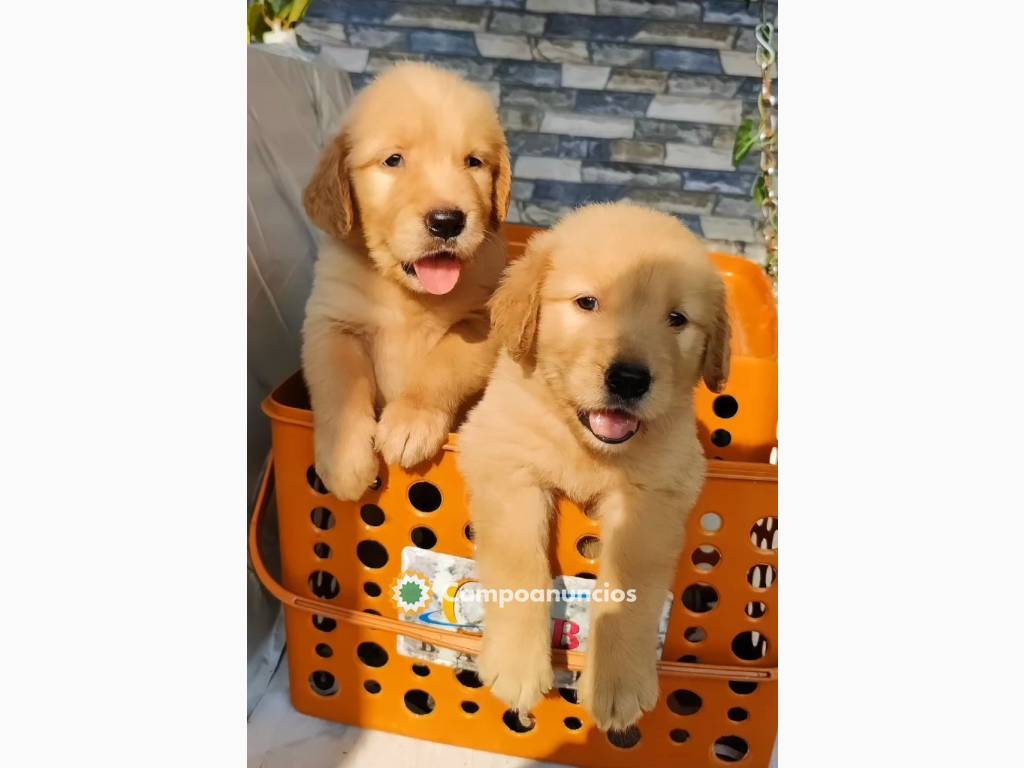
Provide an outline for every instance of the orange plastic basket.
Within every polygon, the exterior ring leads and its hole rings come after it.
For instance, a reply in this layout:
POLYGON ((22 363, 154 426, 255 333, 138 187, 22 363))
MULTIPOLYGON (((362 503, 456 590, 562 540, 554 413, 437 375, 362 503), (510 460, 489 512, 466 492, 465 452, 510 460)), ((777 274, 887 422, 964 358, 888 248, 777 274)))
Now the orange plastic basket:
MULTIPOLYGON (((389 590, 401 571, 401 549, 414 544, 413 529, 430 528, 436 551, 469 558, 473 553, 462 479, 456 469, 454 436, 433 461, 409 471, 393 466, 383 467, 379 485, 357 502, 344 502, 325 492, 313 468, 312 420, 302 376, 295 374, 267 398, 262 408, 272 420, 273 472, 267 473, 250 530, 250 550, 258 576, 285 605, 291 698, 296 710, 316 717, 461 746, 574 765, 611 767, 732 764, 768 766, 777 729, 777 471, 766 459, 775 443, 776 361, 774 300, 766 280, 755 265, 733 257, 715 256, 729 289, 733 321, 733 373, 723 396, 701 389, 697 398, 701 435, 711 460, 704 490, 688 521, 686 542, 673 588, 673 605, 659 672, 659 705, 639 721, 640 740, 628 748, 614 745, 592 722, 570 691, 551 691, 534 710, 535 726, 525 733, 473 674, 397 655, 396 635, 474 654, 480 639, 400 621, 389 590), (282 574, 280 584, 266 571, 257 542, 271 483, 276 485, 282 574), (426 489, 441 502, 434 511, 424 511, 419 495, 426 489)), ((600 536, 599 526, 574 505, 562 499, 558 508, 553 574, 597 573, 599 564, 577 551, 576 543, 583 535, 600 536)), ((554 652, 555 664, 578 670, 584 658, 578 652, 554 652)), ((513 254, 522 247, 509 228, 513 254)))

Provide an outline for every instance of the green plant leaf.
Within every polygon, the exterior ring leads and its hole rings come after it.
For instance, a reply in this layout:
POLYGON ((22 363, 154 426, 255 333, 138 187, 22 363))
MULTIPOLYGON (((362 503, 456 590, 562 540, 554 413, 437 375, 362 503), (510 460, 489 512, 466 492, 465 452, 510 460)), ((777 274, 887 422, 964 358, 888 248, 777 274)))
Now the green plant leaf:
POLYGON ((293 0, 287 19, 288 26, 293 26, 299 22, 304 16, 310 4, 311 0, 293 0))
POLYGON ((766 178, 764 174, 759 174, 754 183, 751 191, 752 197, 756 205, 761 208, 768 196, 766 181, 766 178))
POLYGON ((285 10, 286 6, 290 4, 289 0, 264 0, 265 4, 269 9, 268 18, 279 19, 283 16, 283 11, 285 10))
POLYGON ((758 146, 757 128, 753 120, 747 118, 738 127, 732 153, 732 162, 734 167, 738 167, 747 156, 751 150, 758 146))
POLYGON ((247 24, 250 40, 250 42, 262 42, 263 33, 269 30, 268 26, 265 19, 266 8, 263 2, 255 2, 248 6, 247 13, 247 24))

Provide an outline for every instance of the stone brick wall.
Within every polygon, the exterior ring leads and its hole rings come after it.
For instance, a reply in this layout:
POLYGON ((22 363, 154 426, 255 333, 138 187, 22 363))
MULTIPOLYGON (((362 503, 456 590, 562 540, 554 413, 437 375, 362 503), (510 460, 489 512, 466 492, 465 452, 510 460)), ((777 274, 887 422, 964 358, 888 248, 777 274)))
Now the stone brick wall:
POLYGON ((319 47, 319 56, 350 73, 355 89, 365 86, 376 73, 403 59, 427 60, 457 71, 486 88, 501 112, 513 158, 514 186, 509 221, 548 226, 573 207, 590 201, 629 200, 671 212, 716 247, 762 261, 765 255, 756 229, 757 213, 748 196, 757 166, 756 152, 737 170, 731 166, 731 151, 736 129, 743 117, 755 116, 760 74, 753 57, 759 6, 739 0, 441 0, 393 2, 361 0, 315 0, 298 32, 304 43, 319 47))

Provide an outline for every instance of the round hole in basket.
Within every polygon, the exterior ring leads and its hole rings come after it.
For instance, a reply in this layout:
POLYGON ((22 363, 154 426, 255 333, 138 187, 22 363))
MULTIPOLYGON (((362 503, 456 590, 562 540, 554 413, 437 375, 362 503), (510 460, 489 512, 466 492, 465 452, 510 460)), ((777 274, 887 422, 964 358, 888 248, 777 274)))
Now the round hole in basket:
POLYGON ((313 626, 318 630, 324 632, 331 632, 336 628, 337 624, 336 619, 315 614, 312 617, 313 626))
POLYGON ((315 693, 322 696, 328 696, 336 694, 338 690, 337 680, 333 674, 324 670, 317 670, 310 675, 309 682, 310 686, 315 693))
POLYGON ((758 601, 751 601, 746 604, 745 609, 746 615, 755 619, 763 617, 767 611, 767 607, 765 603, 758 601))
POLYGON ((672 729, 669 734, 670 739, 675 743, 684 743, 689 739, 690 735, 688 731, 684 729, 680 729, 672 729))
POLYGON ((595 560, 600 557, 601 547, 601 542, 598 537, 590 535, 581 536, 577 541, 576 548, 579 554, 583 557, 590 560, 595 560))
POLYGON ((331 555, 331 549, 329 545, 323 542, 318 542, 314 544, 313 551, 317 558, 322 559, 329 559, 331 555))
POLYGON ((570 716, 563 719, 563 723, 567 729, 575 731, 575 730, 579 730, 582 726, 582 722, 579 718, 570 716))
POLYGON ((691 560, 697 570, 701 572, 710 572, 720 561, 722 556, 720 551, 714 546, 708 544, 704 544, 697 547, 691 554, 691 560))
POLYGON ((332 512, 327 507, 316 507, 311 512, 311 520, 314 526, 319 530, 325 531, 334 528, 336 520, 332 512))
POLYGON ((374 609, 369 608, 365 608, 361 611, 363 612, 372 615, 381 616, 380 612, 374 609))
POLYGON ((360 510, 360 517, 367 526, 376 527, 382 525, 385 521, 385 516, 383 510, 378 506, 374 504, 364 504, 360 510))
POLYGON ((437 543, 437 537, 431 529, 424 526, 420 526, 413 529, 411 533, 411 540, 416 547, 424 549, 432 549, 437 543))
POLYGON ((536 718, 531 714, 527 716, 528 724, 522 722, 519 715, 516 711, 509 709, 504 712, 502 719, 505 725, 512 731, 516 733, 523 734, 527 733, 533 730, 536 725, 536 718))
POLYGON ((751 542, 756 548, 762 551, 777 551, 778 547, 778 520, 774 517, 762 517, 752 526, 750 534, 751 542))
POLYGON ((465 537, 468 541, 473 542, 474 540, 474 531, 471 523, 464 526, 463 532, 465 537))
POLYGON ((404 702, 406 707, 412 712, 417 715, 428 715, 435 709, 436 703, 433 697, 425 691, 418 689, 413 689, 406 692, 404 696, 404 702))
POLYGON ((430 675, 430 669, 426 665, 416 664, 412 664, 412 670, 414 674, 420 677, 425 677, 430 675))
POLYGON ((584 572, 579 572, 574 575, 578 578, 582 578, 587 579, 596 580, 596 574, 590 572, 582 571, 584 572))
POLYGON ((686 587, 683 592, 681 599, 685 608, 695 613, 704 613, 712 610, 717 606, 719 599, 718 593, 712 585, 701 583, 695 583, 686 587))
POLYGON ((694 655, 684 655, 678 658, 678 662, 680 663, 695 664, 699 663, 699 658, 694 655))
POLYGON ((744 681, 729 681, 728 685, 730 690, 739 695, 748 695, 754 693, 757 689, 758 685, 756 682, 744 681))
POLYGON ((387 563, 389 558, 386 548, 378 542, 373 540, 363 540, 358 543, 356 549, 358 559, 365 566, 369 568, 378 569, 384 567, 387 563))
POLYGON ((720 448, 724 448, 730 445, 732 438, 731 434, 728 430, 722 429, 716 429, 711 433, 710 438, 713 445, 720 448))
POLYGON ((459 683, 468 688, 479 688, 483 685, 475 671, 467 669, 456 671, 455 676, 459 683))
POLYGON ((612 745, 621 749, 628 749, 633 747, 641 741, 641 733, 637 725, 632 725, 622 730, 609 730, 607 733, 608 740, 612 745))
POLYGON ((715 512, 707 512, 702 515, 700 519, 700 526, 703 532, 707 534, 717 533, 722 527, 723 522, 721 516, 715 512))
POLYGON ((731 645, 733 653, 740 659, 746 661, 755 661, 765 657, 768 652, 768 638, 758 631, 748 631, 737 634, 734 638, 731 645))
POLYGON ((748 751, 748 744, 743 738, 734 735, 722 736, 714 742, 714 755, 723 762, 731 763, 738 762, 744 758, 748 751))
POLYGON ((733 707, 728 710, 727 715, 729 719, 735 722, 742 722, 748 719, 749 713, 747 710, 741 707, 733 707))
POLYGON ((314 466, 310 466, 307 470, 306 477, 308 485, 317 493, 322 494, 328 493, 328 490, 317 473, 314 466))
POLYGON ((476 702, 470 701, 462 701, 460 705, 462 710, 468 714, 474 714, 479 711, 479 706, 476 702))
POLYGON ((738 411, 739 405, 736 399, 730 395, 718 395, 713 402, 712 408, 715 415, 723 419, 729 419, 736 415, 738 411))
POLYGON ((363 687, 368 693, 372 694, 376 694, 380 692, 382 688, 381 684, 377 681, 372 679, 364 682, 363 687))
POLYGON ((409 489, 408 494, 409 500, 413 507, 420 512, 429 513, 435 511, 441 506, 442 500, 442 496, 440 490, 432 483, 424 481, 414 483, 409 489))
POLYGON ((357 647, 357 655, 360 660, 368 666, 378 668, 386 665, 389 658, 387 653, 383 647, 376 643, 371 641, 361 642, 357 647))
POLYGON ((566 688, 558 688, 558 692, 564 700, 574 705, 579 703, 576 689, 566 688))
POLYGON ((315 651, 317 655, 323 658, 330 658, 333 654, 333 650, 329 644, 323 643, 318 643, 315 647, 315 651))
POLYGON ((329 572, 318 570, 311 573, 308 579, 308 585, 313 595, 319 598, 328 600, 336 598, 340 591, 338 580, 329 572))
POLYGON ((748 572, 747 579, 751 587, 759 591, 764 591, 770 588, 776 582, 776 572, 774 567, 768 564, 761 563, 753 565, 748 572))
POLYGON ((363 589, 364 593, 371 597, 378 597, 382 592, 381 588, 376 582, 368 581, 363 584, 363 589))
POLYGON ((696 713, 701 709, 703 702, 702 698, 695 692, 687 689, 677 689, 669 694, 666 701, 668 708, 675 714, 686 716, 692 715, 696 713))
POLYGON ((684 631, 684 637, 686 641, 695 644, 703 642, 706 638, 706 632, 702 626, 692 626, 686 628, 684 631))

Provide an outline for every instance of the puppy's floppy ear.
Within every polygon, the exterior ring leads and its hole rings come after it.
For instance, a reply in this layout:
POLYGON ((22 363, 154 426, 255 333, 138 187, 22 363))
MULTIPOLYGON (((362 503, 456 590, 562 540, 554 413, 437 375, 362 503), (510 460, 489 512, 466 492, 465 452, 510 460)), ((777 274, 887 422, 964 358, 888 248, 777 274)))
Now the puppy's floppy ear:
POLYGON ((343 131, 325 148, 314 171, 311 179, 304 191, 303 202, 305 210, 310 220, 323 231, 338 239, 344 239, 351 230, 353 223, 353 207, 351 186, 347 164, 347 136, 343 131))
POLYGON ((729 375, 730 361, 730 321, 727 306, 725 287, 721 278, 716 274, 711 283, 709 294, 712 298, 712 317, 710 321, 703 362, 703 381, 712 392, 721 392, 725 385, 729 375))
POLYGON ((521 361, 532 352, 539 317, 541 288, 548 266, 549 257, 547 232, 533 235, 527 244, 525 254, 507 266, 500 284, 488 303, 493 330, 500 344, 506 348, 515 362, 521 361))
POLYGON ((493 188, 492 211, 492 224, 495 229, 499 228, 506 219, 511 200, 512 172, 509 151, 503 135, 498 151, 498 159, 492 182, 493 188))

